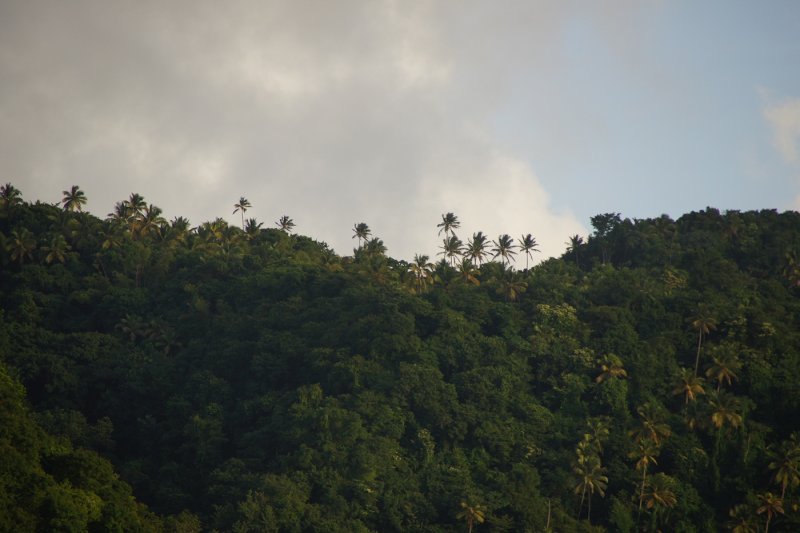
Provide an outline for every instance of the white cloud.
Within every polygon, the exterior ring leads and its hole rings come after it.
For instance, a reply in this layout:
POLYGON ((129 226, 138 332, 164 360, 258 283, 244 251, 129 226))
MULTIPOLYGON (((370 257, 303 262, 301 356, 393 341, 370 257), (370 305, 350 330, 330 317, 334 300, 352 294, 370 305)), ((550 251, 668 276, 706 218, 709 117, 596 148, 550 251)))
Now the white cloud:
POLYGON ((282 214, 293 216, 301 232, 329 243, 340 253, 350 253, 352 224, 364 220, 386 243, 392 256, 410 258, 417 252, 435 253, 440 213, 454 210, 463 222, 463 238, 480 229, 490 235, 534 233, 545 256, 562 252, 567 235, 586 232, 570 213, 554 213, 542 182, 527 163, 492 137, 490 123, 515 75, 504 60, 527 61, 544 57, 544 36, 553 34, 560 11, 519 7, 509 15, 479 7, 423 2, 236 2, 221 9, 217 2, 138 3, 121 5, 91 1, 46 5, 20 1, 7 2, 0 10, 0 158, 4 181, 14 181, 28 199, 58 200, 62 189, 77 183, 88 193, 90 210, 101 217, 134 190, 165 209, 167 216, 185 215, 195 223, 221 216, 235 222, 231 206, 243 194, 254 205, 247 213, 270 225, 282 214), (477 23, 486 35, 504 36, 495 43, 474 38, 477 23))
POLYGON ((786 100, 780 103, 767 105, 764 110, 764 115, 773 129, 774 139, 774 144, 786 162, 792 164, 800 164, 800 98, 786 100))

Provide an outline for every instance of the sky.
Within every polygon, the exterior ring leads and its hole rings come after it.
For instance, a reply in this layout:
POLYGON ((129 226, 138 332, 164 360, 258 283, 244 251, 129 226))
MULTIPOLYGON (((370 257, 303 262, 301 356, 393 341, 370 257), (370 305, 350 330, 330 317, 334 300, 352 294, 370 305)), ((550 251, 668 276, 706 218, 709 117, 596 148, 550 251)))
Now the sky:
POLYGON ((800 210, 800 2, 727 0, 485 1, 457 0, 266 0, 246 1, 0 0, 0 182, 16 185, 27 201, 59 202, 65 189, 78 184, 88 197, 87 210, 103 218, 134 191, 161 208, 168 219, 185 215, 195 226, 219 216, 240 225, 234 206, 242 195, 252 204, 245 214, 271 227, 284 214, 295 220, 297 232, 328 243, 341 255, 353 254, 353 224, 365 221, 393 257, 410 260, 419 252, 435 257, 441 242, 437 227, 443 213, 454 212, 462 223, 457 233, 465 242, 476 230, 495 236, 533 234, 539 244, 537 259, 562 254, 569 236, 591 234, 590 216, 616 211, 625 218, 674 217, 703 208, 800 210))

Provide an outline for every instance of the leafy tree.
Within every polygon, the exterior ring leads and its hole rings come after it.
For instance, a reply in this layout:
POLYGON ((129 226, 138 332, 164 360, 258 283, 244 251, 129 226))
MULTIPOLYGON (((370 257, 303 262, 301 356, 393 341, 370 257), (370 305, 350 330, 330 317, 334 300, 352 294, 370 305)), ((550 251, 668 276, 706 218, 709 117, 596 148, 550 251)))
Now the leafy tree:
POLYGON ((42 251, 45 255, 44 258, 46 263, 50 264, 56 261, 64 263, 66 259, 66 255, 71 248, 64 237, 65 236, 59 234, 52 237, 48 245, 42 247, 42 251))

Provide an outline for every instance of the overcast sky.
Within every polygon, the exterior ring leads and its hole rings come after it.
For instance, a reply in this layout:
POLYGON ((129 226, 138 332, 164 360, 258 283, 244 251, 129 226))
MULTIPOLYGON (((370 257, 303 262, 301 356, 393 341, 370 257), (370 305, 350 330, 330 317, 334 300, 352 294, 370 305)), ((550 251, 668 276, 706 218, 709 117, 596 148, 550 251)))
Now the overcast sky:
POLYGON ((560 254, 569 235, 588 235, 591 215, 613 211, 631 219, 680 214, 712 205, 721 209, 800 209, 800 1, 482 1, 276 0, 238 1, 0 0, 0 182, 12 182, 28 201, 58 202, 62 191, 77 183, 87 194, 89 210, 102 218, 133 191, 164 209, 166 217, 187 216, 194 225, 219 216, 240 224, 232 206, 244 195, 253 205, 246 213, 270 226, 284 213, 294 218, 299 232, 328 243, 341 255, 353 253, 353 223, 365 221, 398 259, 436 253, 440 215, 451 210, 461 219, 463 240, 479 229, 491 235, 533 233, 545 257, 560 254))

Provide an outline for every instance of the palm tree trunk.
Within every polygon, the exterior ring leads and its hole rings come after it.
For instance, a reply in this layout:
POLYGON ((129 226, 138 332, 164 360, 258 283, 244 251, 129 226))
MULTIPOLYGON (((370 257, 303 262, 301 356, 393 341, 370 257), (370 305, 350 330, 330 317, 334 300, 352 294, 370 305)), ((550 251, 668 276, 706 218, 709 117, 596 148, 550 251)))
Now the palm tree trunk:
POLYGON ((695 369, 694 374, 696 378, 698 372, 699 366, 699 362, 700 354, 702 339, 702 331, 701 331, 698 336, 698 342, 696 358, 695 369))

